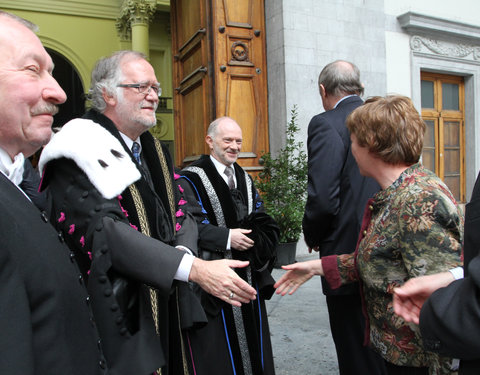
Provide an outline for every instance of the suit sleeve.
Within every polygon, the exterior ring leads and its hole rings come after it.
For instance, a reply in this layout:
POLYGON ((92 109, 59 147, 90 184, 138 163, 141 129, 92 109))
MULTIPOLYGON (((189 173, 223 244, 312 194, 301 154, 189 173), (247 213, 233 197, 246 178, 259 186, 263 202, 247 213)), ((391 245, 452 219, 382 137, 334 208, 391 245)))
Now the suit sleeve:
POLYGON ((470 276, 454 282, 447 287, 436 291, 426 302, 421 310, 420 321, 420 327, 426 350, 438 352, 458 358, 468 360, 480 358, 480 342, 478 338, 480 334, 480 254, 470 262, 469 267, 470 276))
POLYGON ((331 227, 334 217, 338 214, 340 205, 340 189, 341 173, 346 156, 344 144, 340 136, 327 120, 320 115, 314 117, 311 121, 308 128, 308 139, 307 143, 308 153, 308 196, 303 221, 303 229, 305 240, 308 246, 313 247, 318 245, 328 234, 332 232, 331 227))
POLYGON ((210 251, 221 252, 225 252, 227 245, 229 233, 230 230, 227 228, 220 227, 210 224, 205 224, 199 223, 199 247, 210 251))
POLYGON ((34 375, 34 359, 30 310, 27 293, 20 276, 20 272, 16 268, 15 264, 11 258, 7 249, 7 244, 2 240, 2 247, 0 250, 0 333, 0 374, 14 374, 19 373, 27 375, 34 375))

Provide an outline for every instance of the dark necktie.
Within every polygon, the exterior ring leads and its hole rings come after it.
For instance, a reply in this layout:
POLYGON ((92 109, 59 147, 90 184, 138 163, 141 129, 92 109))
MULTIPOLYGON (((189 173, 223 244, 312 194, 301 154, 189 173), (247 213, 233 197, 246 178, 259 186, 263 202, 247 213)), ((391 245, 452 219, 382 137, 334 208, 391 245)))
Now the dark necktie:
POLYGON ((133 155, 135 159, 138 163, 139 165, 139 169, 141 172, 144 178, 153 190, 153 182, 151 177, 150 172, 148 169, 148 165, 144 160, 144 163, 142 163, 142 158, 140 155, 140 146, 138 142, 133 142, 131 150, 133 155))
POLYGON ((141 165, 140 154, 140 147, 139 143, 135 142, 133 142, 132 149, 131 147, 132 153, 137 162, 141 165))
POLYGON ((153 184, 152 179, 150 173, 148 169, 148 165, 142 163, 140 155, 140 146, 138 142, 133 142, 131 150, 133 155, 135 159, 138 163, 139 165, 139 169, 141 172, 144 178, 153 190, 153 184))
POLYGON ((224 172, 228 179, 227 183, 230 190, 234 189, 235 188, 235 184, 233 176, 233 169, 230 167, 226 167, 224 172))

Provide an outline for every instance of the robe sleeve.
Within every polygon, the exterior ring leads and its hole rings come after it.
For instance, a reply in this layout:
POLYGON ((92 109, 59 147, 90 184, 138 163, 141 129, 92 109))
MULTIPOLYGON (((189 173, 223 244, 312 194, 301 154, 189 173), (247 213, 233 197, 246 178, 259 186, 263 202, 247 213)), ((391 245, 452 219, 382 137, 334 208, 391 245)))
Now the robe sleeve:
POLYGON ((168 294, 172 285, 176 271, 185 253, 173 247, 141 234, 130 224, 117 199, 107 199, 103 197, 74 162, 66 159, 60 159, 52 163, 49 179, 49 197, 52 209, 52 220, 60 231, 64 232, 65 240, 70 248, 81 254, 86 255, 92 259, 92 265, 83 263, 83 271, 89 273, 88 266, 92 266, 96 263, 96 267, 107 273, 110 268, 118 273, 158 289, 163 293, 168 294))
POLYGON ((213 252, 224 253, 226 250, 229 233, 229 229, 227 228, 219 227, 210 223, 207 213, 201 204, 194 188, 186 178, 179 178, 178 183, 183 189, 184 198, 186 202, 184 206, 186 211, 190 213, 194 217, 198 227, 199 240, 198 245, 200 249, 207 250, 213 252))

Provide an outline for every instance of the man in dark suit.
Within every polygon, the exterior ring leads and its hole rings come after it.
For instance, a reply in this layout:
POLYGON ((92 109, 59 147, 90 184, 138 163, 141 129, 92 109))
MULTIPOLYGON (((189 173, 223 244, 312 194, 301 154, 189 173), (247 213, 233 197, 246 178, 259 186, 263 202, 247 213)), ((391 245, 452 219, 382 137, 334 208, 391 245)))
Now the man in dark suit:
MULTIPOLYGON (((355 249, 366 201, 380 189, 375 181, 361 175, 351 151, 350 143, 350 135, 345 125, 346 117, 363 102, 359 96, 363 94, 363 86, 360 80, 360 72, 354 64, 339 60, 325 66, 319 76, 318 83, 323 106, 326 111, 312 118, 308 128, 308 196, 303 221, 303 234, 310 251, 319 251, 321 257, 336 254, 352 253, 355 249)), ((383 360, 369 348, 363 345, 365 326, 358 283, 351 284, 333 291, 322 277, 323 291, 326 297, 332 334, 336 348, 340 374, 383 374, 383 360)))
MULTIPOLYGON (((160 86, 153 68, 144 55, 131 51, 120 51, 99 60, 93 71, 90 91, 92 107, 82 119, 75 119, 64 125, 43 150, 39 164, 40 170, 44 171, 42 187, 48 186, 52 209, 51 216, 80 263, 82 271, 92 298, 92 305, 110 372, 114 374, 150 375, 161 366, 163 375, 170 373, 165 366, 170 352, 184 362, 187 356, 175 352, 170 343, 180 341, 179 327, 190 323, 170 321, 178 316, 172 309, 177 307, 177 298, 169 299, 172 292, 182 290, 178 302, 188 300, 188 281, 194 281, 208 292, 225 301, 238 306, 255 298, 256 291, 239 277, 230 267, 245 267, 249 263, 231 260, 219 260, 207 262, 193 256, 197 242, 197 229, 195 220, 187 215, 178 216, 176 202, 180 193, 174 179, 172 161, 166 147, 153 137, 148 130, 156 124, 156 111, 160 86)), ((200 324, 205 317, 200 306, 192 312, 192 304, 188 310, 193 323, 200 324)))
POLYGON ((0 339, 0 374, 45 375, 94 375, 106 373, 106 363, 103 357, 99 337, 89 304, 89 298, 74 258, 44 214, 36 208, 22 187, 24 164, 24 158, 29 156, 50 140, 53 115, 58 111, 57 106, 66 100, 66 95, 52 76, 53 62, 35 34, 36 26, 25 20, 8 13, 0 11, 0 129, 0 339))
POLYGON ((476 181, 470 202, 466 205, 464 235, 464 262, 465 278, 457 274, 456 269, 447 272, 410 279, 402 287, 395 289, 394 300, 394 306, 395 312, 406 320, 420 325, 424 345, 426 349, 460 359, 459 375, 476 375, 480 373, 480 232, 480 173, 476 181))

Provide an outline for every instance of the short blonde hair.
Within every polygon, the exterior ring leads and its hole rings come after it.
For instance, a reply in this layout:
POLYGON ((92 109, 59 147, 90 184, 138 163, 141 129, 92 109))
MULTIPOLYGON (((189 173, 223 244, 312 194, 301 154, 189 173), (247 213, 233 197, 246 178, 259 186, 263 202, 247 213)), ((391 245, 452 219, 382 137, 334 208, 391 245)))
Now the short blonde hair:
POLYGON ((391 95, 384 97, 372 97, 350 114, 346 124, 351 134, 355 135, 358 143, 361 147, 365 147, 383 161, 391 165, 404 164, 411 165, 419 161, 423 147, 423 142, 426 126, 412 102, 410 98, 398 95, 391 95))

